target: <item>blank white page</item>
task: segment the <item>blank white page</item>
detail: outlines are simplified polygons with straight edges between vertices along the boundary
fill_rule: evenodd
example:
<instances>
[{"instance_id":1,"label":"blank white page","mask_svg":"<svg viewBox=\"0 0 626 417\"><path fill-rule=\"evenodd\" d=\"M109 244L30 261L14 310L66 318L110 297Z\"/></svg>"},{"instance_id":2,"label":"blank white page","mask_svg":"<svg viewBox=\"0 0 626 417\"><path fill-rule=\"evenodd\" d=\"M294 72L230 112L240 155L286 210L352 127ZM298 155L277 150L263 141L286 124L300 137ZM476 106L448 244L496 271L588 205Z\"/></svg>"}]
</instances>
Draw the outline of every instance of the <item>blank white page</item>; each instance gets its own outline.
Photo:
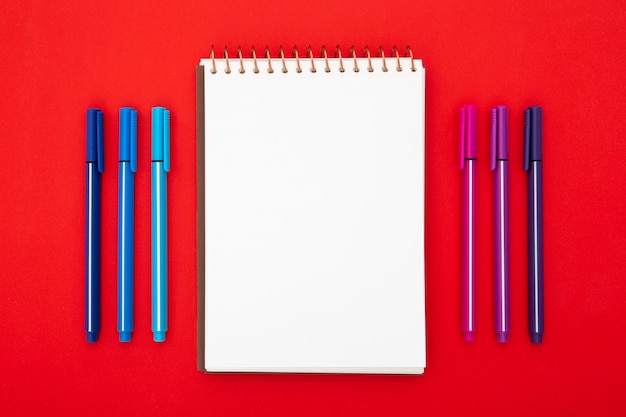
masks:
<instances>
[{"instance_id":1,"label":"blank white page","mask_svg":"<svg viewBox=\"0 0 626 417\"><path fill-rule=\"evenodd\" d=\"M402 71L396 71L397 61L387 58L388 71L383 73L381 59L372 59L373 72L367 71L367 59L358 59L360 71L354 73L352 59L343 59L346 70L341 73L337 59L329 59L330 72L324 72L325 60L316 58L317 73L310 72L310 60L300 59L303 72L297 73L295 60L285 60L288 73L281 72L281 59L272 59L273 74L267 72L267 60L258 59L259 73L254 73L252 60L243 60L244 74L239 73L239 59L230 59L231 74L225 72L225 60L215 60L217 72L213 75L211 59L200 61L204 68L205 168L204 363L207 371L235 372L422 373L425 366L424 247L424 71L420 60L415 61L417 71L411 71L411 59L401 59Z\"/></svg>"}]
</instances>

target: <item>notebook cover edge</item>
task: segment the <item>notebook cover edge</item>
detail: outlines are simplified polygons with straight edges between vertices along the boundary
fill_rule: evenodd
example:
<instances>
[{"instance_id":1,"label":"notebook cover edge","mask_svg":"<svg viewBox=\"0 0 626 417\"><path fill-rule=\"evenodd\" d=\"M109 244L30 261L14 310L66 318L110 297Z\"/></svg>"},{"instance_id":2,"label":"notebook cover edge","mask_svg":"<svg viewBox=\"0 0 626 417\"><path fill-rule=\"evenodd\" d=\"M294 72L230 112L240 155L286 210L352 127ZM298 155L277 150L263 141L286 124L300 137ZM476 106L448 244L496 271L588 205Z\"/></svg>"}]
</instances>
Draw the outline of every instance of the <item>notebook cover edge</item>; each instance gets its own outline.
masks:
<instances>
[{"instance_id":1,"label":"notebook cover edge","mask_svg":"<svg viewBox=\"0 0 626 417\"><path fill-rule=\"evenodd\" d=\"M205 130L204 109L205 105L204 88L204 66L199 64L196 68L196 120L197 140L196 144L197 150L197 234L197 332L197 361L198 371L206 372L204 359L205 345L205 319L204 315L205 311L205 284L204 277L205 267L204 263L205 259L205 245L204 236L205 225L204 176L204 146Z\"/></svg>"}]
</instances>

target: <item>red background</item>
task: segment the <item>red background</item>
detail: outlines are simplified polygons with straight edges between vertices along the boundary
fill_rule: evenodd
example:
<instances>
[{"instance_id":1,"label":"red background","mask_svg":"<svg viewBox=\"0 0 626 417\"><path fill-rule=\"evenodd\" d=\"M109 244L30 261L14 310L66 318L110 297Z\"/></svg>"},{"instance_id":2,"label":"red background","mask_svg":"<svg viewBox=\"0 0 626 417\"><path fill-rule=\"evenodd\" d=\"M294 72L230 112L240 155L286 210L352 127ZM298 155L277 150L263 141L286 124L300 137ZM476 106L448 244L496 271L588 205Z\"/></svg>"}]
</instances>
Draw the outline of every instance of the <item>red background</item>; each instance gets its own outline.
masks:
<instances>
[{"instance_id":1,"label":"red background","mask_svg":"<svg viewBox=\"0 0 626 417\"><path fill-rule=\"evenodd\" d=\"M0 9L0 409L3 415L61 414L92 415L330 416L363 415L626 415L626 205L624 188L626 148L626 8L622 1L520 1L510 2L396 1L295 1L291 0L134 2L116 0L97 2L49 2L3 1ZM344 47L383 46L387 52L408 43L426 67L426 125L427 369L424 376L314 375L206 375L196 371L196 265L195 66L213 44L230 49L284 45ZM497 344L492 327L492 178L488 166L488 110L497 103L510 105L512 334L509 344ZM527 334L525 176L522 170L522 110L531 104L544 106L545 244L545 332L543 345L531 345ZM479 105L479 234L478 334L475 344L463 344L459 330L460 222L460 174L457 169L458 108L467 102ZM139 111L139 157L136 185L136 318L132 344L119 344L116 328L116 282L118 107L131 105ZM170 328L166 344L153 344L150 328L150 107L163 104L172 111L169 193ZM86 107L101 107L105 116L105 173L103 177L102 332L98 344L86 344L83 330L85 117ZM268 125L280 130L280 113Z\"/></svg>"}]
</instances>

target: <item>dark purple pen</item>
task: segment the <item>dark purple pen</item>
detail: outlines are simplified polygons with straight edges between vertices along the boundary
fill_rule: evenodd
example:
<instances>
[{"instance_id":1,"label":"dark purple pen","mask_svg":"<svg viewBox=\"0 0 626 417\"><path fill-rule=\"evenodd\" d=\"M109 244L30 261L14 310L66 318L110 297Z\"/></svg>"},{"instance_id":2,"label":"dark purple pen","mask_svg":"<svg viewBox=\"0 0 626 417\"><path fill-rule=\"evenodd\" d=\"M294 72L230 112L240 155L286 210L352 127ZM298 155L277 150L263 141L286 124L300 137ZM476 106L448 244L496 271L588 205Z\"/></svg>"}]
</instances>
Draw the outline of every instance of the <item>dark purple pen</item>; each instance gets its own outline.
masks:
<instances>
[{"instance_id":1,"label":"dark purple pen","mask_svg":"<svg viewBox=\"0 0 626 417\"><path fill-rule=\"evenodd\" d=\"M524 140L523 169L527 171L528 237L528 308L529 330L532 343L541 343L544 330L543 251L543 212L542 156L542 107L534 106L525 110L524 117Z\"/></svg>"},{"instance_id":2,"label":"dark purple pen","mask_svg":"<svg viewBox=\"0 0 626 417\"><path fill-rule=\"evenodd\" d=\"M510 329L509 262L509 185L508 140L508 108L504 106L497 106L491 110L490 162L490 168L494 173L494 325L497 341L503 343L508 341Z\"/></svg>"}]
</instances>

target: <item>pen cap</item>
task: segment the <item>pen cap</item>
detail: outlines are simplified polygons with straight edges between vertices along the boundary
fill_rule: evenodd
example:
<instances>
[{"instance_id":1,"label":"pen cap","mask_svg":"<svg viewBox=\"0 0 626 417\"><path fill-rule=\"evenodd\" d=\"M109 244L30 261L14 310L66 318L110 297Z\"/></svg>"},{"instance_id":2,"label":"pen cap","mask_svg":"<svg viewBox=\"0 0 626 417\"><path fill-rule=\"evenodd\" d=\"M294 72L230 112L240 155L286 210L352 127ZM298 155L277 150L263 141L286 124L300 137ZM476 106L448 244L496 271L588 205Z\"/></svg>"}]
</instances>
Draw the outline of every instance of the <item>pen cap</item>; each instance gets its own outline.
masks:
<instances>
[{"instance_id":1,"label":"pen cap","mask_svg":"<svg viewBox=\"0 0 626 417\"><path fill-rule=\"evenodd\" d=\"M477 159L477 107L474 105L465 105L460 109L459 138L459 169L463 170L465 159Z\"/></svg>"},{"instance_id":2,"label":"pen cap","mask_svg":"<svg viewBox=\"0 0 626 417\"><path fill-rule=\"evenodd\" d=\"M490 151L490 169L495 170L497 160L508 160L508 108L505 106L496 106L491 111Z\"/></svg>"},{"instance_id":3,"label":"pen cap","mask_svg":"<svg viewBox=\"0 0 626 417\"><path fill-rule=\"evenodd\" d=\"M89 108L86 114L86 162L95 162L100 173L104 172L104 148L103 125L103 113L99 109Z\"/></svg>"},{"instance_id":4,"label":"pen cap","mask_svg":"<svg viewBox=\"0 0 626 417\"><path fill-rule=\"evenodd\" d=\"M152 107L152 161L163 161L164 169L166 172L170 172L170 111L162 107Z\"/></svg>"},{"instance_id":5,"label":"pen cap","mask_svg":"<svg viewBox=\"0 0 626 417\"><path fill-rule=\"evenodd\" d=\"M137 166L137 112L133 109L128 107L120 108L120 127L119 138L120 142L119 146L119 161L130 161L130 168L132 172L136 172Z\"/></svg>"},{"instance_id":6,"label":"pen cap","mask_svg":"<svg viewBox=\"0 0 626 417\"><path fill-rule=\"evenodd\" d=\"M523 168L525 171L529 169L531 161L542 161L542 108L539 106L532 106L525 110L524 115L524 141L523 164Z\"/></svg>"}]
</instances>

